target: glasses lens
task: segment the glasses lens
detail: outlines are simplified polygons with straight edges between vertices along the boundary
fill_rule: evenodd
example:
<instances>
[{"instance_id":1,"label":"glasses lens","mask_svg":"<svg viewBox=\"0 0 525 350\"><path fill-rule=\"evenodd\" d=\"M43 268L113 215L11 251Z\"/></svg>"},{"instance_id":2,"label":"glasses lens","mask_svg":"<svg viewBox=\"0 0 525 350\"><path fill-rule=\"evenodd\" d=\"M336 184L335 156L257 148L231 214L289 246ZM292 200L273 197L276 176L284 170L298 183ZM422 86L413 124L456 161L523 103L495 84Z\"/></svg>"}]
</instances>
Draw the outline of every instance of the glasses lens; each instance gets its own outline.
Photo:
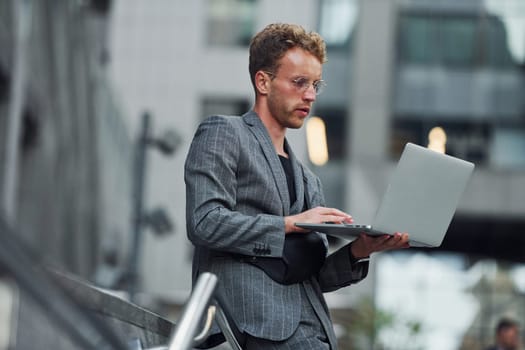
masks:
<instances>
[{"instance_id":1,"label":"glasses lens","mask_svg":"<svg viewBox=\"0 0 525 350\"><path fill-rule=\"evenodd\" d=\"M304 92L311 86L313 86L314 90L317 95L321 93L325 87L327 83L323 80L314 81L312 84L307 78L298 78L293 80L292 81L292 82L296 87L299 91Z\"/></svg>"},{"instance_id":2,"label":"glasses lens","mask_svg":"<svg viewBox=\"0 0 525 350\"><path fill-rule=\"evenodd\" d=\"M320 80L313 83L314 88L317 95L321 94L326 86L326 82L324 80Z\"/></svg>"},{"instance_id":3,"label":"glasses lens","mask_svg":"<svg viewBox=\"0 0 525 350\"><path fill-rule=\"evenodd\" d=\"M295 85L298 90L303 91L307 90L310 85L310 82L305 78L298 78L292 81Z\"/></svg>"}]
</instances>

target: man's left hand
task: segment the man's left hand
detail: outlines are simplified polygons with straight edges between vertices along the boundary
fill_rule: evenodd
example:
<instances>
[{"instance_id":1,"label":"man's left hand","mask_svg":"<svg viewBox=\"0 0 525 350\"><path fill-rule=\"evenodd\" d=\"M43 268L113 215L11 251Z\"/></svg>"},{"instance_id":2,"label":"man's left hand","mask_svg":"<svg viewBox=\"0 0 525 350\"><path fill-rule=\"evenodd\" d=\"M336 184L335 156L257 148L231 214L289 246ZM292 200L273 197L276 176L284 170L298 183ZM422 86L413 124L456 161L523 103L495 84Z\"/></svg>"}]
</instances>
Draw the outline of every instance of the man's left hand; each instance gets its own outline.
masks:
<instances>
[{"instance_id":1,"label":"man's left hand","mask_svg":"<svg viewBox=\"0 0 525 350\"><path fill-rule=\"evenodd\" d=\"M354 257L358 259L368 257L375 252L398 249L409 248L409 237L408 233L401 233L397 232L392 235L371 236L363 233L355 240L350 245L351 252Z\"/></svg>"}]
</instances>

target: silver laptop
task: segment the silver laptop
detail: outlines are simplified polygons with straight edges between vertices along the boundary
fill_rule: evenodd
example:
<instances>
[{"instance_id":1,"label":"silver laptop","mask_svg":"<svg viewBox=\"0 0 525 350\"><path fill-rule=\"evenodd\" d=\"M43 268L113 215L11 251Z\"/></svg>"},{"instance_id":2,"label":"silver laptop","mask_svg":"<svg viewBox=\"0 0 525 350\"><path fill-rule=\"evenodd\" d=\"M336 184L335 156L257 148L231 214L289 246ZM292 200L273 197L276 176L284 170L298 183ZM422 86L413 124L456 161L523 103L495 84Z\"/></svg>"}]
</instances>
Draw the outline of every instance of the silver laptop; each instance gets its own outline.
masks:
<instances>
[{"instance_id":1,"label":"silver laptop","mask_svg":"<svg viewBox=\"0 0 525 350\"><path fill-rule=\"evenodd\" d=\"M326 223L320 224L296 223L296 226L313 230L338 237L351 240L363 233L374 235L392 234L396 232L407 232L410 237L410 246L437 247L441 245L460 199L474 168L474 164L451 156L439 153L434 151L411 143L407 143L380 204L372 223L367 225Z\"/></svg>"}]
</instances>

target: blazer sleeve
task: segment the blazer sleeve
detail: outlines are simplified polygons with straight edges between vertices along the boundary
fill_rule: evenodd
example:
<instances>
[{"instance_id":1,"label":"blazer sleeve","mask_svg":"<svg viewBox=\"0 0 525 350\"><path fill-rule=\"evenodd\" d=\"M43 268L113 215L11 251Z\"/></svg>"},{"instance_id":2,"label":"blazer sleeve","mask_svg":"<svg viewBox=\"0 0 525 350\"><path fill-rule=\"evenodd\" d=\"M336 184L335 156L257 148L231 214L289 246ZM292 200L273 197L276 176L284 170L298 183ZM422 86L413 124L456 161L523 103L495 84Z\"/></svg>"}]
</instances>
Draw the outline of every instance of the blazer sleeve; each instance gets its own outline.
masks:
<instances>
[{"instance_id":1,"label":"blazer sleeve","mask_svg":"<svg viewBox=\"0 0 525 350\"><path fill-rule=\"evenodd\" d=\"M269 257L281 257L284 245L284 217L277 215L262 214L252 215L246 215L236 210L237 206L237 177L239 169L239 158L242 147L239 136L239 131L224 117L215 116L209 118L200 125L191 144L185 164L186 202L186 218L188 238L196 245L203 246L211 249L246 255L263 255ZM253 188L254 201L267 189Z\"/></svg>"},{"instance_id":2,"label":"blazer sleeve","mask_svg":"<svg viewBox=\"0 0 525 350\"><path fill-rule=\"evenodd\" d=\"M335 252L328 256L319 274L319 282L322 292L330 292L349 285L359 282L367 276L369 267L369 261L353 263L350 254L349 243Z\"/></svg>"}]
</instances>

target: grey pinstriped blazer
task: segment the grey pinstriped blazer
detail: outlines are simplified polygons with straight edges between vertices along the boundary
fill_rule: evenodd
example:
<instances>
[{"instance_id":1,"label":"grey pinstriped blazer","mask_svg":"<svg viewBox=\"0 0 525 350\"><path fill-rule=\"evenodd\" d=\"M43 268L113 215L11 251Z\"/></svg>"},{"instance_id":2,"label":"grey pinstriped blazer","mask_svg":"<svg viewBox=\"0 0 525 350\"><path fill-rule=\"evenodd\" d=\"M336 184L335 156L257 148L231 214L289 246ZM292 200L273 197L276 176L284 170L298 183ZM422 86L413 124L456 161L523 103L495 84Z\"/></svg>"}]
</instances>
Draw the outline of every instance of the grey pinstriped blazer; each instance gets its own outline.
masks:
<instances>
[{"instance_id":1,"label":"grey pinstriped blazer","mask_svg":"<svg viewBox=\"0 0 525 350\"><path fill-rule=\"evenodd\" d=\"M285 173L266 129L255 112L251 111L240 117L212 116L201 123L194 137L185 164L187 235L195 247L193 263L193 280L202 272L210 271L219 277L219 287L229 302L234 316L242 330L256 337L273 340L283 340L291 336L297 327L300 319L301 301L300 284L282 285L272 280L261 269L215 252L243 254L255 259L262 256L278 258L282 256L284 241L284 216L299 213L305 204L309 208L325 204L319 179L307 169L302 166L288 147L294 171L297 202L291 207ZM322 292L332 291L358 281L365 277L368 266L364 264L351 265L347 247L343 248L327 257L320 274L303 283L307 294L316 312L323 322L334 349L336 344Z\"/></svg>"}]
</instances>

